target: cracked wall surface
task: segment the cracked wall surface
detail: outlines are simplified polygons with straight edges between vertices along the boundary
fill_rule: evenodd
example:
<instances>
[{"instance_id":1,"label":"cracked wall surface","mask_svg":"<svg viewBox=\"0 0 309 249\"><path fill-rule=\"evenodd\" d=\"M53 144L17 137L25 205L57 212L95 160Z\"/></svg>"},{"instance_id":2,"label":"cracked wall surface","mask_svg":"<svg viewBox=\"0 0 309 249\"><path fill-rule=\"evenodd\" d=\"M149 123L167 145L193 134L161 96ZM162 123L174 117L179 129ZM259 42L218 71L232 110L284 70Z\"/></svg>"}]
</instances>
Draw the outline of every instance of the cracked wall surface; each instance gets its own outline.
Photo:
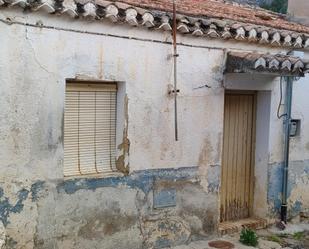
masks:
<instances>
[{"instance_id":1,"label":"cracked wall surface","mask_svg":"<svg viewBox=\"0 0 309 249\"><path fill-rule=\"evenodd\" d=\"M301 211L305 212L309 212L309 195L308 191L309 177L309 160L303 161L291 161L289 164L289 173L288 196L288 209L290 218L298 215ZM269 165L269 174L268 197L268 201L270 205L271 212L275 214L278 213L281 207L281 195L283 172L283 163Z\"/></svg>"},{"instance_id":2,"label":"cracked wall surface","mask_svg":"<svg viewBox=\"0 0 309 249\"><path fill-rule=\"evenodd\" d=\"M191 37L180 36L178 49L179 123L179 142L174 142L174 102L166 95L173 78L172 50L170 33L155 32L93 21L70 21L40 14L26 15L12 9L0 11L0 19L10 18L12 25L0 22L0 48L0 130L0 219L5 231L6 248L94 248L115 249L160 248L171 245L177 245L215 234L219 219L220 182L223 130L224 88L223 68L226 48L257 50L276 53L279 49L260 47L251 44L195 39ZM123 174L105 177L67 179L63 177L63 123L65 79L83 79L117 81L123 84L122 124L117 127L118 168ZM272 93L271 106L269 150L267 157L270 178L278 173L272 171L282 160L282 123L274 117L278 99L278 80L272 79L266 83ZM307 167L295 165L294 183L290 197L296 211L308 207L308 196L298 194L304 192L309 183L306 179ZM304 162L309 158L309 134L303 126L302 137L292 143L292 159ZM305 108L298 97L295 101L294 114L307 122ZM296 94L304 99L307 80L302 80L295 89ZM277 198L277 186L269 191ZM15 20L29 25L12 24ZM260 82L251 75L248 80ZM41 27L31 27L36 23L40 23ZM81 31L92 31L91 35Z\"/></svg>"}]
</instances>

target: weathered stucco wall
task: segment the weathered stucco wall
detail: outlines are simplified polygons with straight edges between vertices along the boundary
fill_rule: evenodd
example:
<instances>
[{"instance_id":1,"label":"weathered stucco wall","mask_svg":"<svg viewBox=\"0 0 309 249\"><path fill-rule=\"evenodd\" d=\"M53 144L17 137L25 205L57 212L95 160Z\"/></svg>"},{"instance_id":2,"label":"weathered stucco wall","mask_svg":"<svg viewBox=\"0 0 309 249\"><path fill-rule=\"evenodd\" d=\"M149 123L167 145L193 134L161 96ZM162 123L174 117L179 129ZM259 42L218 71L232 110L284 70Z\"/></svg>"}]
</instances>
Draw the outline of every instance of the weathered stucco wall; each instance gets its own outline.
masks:
<instances>
[{"instance_id":1,"label":"weathered stucco wall","mask_svg":"<svg viewBox=\"0 0 309 249\"><path fill-rule=\"evenodd\" d=\"M173 100L167 96L168 84L172 84L171 38L170 34L93 21L81 21L51 16L43 16L38 13L27 15L12 9L0 13L1 20L12 21L11 25L1 22L0 51L1 98L0 125L0 218L5 228L7 248L103 248L148 248L179 244L214 233L219 219L219 193L224 101L224 84L223 70L226 48L277 52L276 48L268 49L250 44L185 37L179 37L179 90L179 142L174 142ZM128 148L125 161L130 170L129 176L112 176L104 178L63 179L63 118L65 83L66 78L119 81L124 84L125 100L121 109L124 114L127 131L117 130L118 134L125 134L125 141ZM282 161L282 122L276 119L279 89L278 79L271 79L267 84L271 94L269 153L266 168ZM302 199L302 208L308 208L308 197L304 190L308 185L308 181L301 182L301 165L295 176L295 187L303 191L290 194L296 200ZM308 113L300 98L295 98L295 107L305 124ZM309 159L309 152L306 148L301 155L296 154L300 145L296 143L291 154L294 161ZM309 139L303 124L301 144L305 144ZM306 99L302 86L296 86L296 94ZM42 25L42 28L16 24L15 21ZM269 191L269 182L265 181L265 191ZM304 87L308 87L305 80L300 83Z\"/></svg>"},{"instance_id":2,"label":"weathered stucco wall","mask_svg":"<svg viewBox=\"0 0 309 249\"><path fill-rule=\"evenodd\" d=\"M294 88L292 110L292 119L301 119L301 125L300 134L297 136L290 139L290 159L289 182L289 202L288 200L290 215L298 215L300 211L309 212L309 203L308 199L309 195L308 191L308 181L309 177L308 170L309 164L308 166L309 148L308 143L309 139L308 124L308 116L309 106L305 96L309 89L308 81L308 77L297 80L294 84ZM281 162L283 148L282 147L283 142L282 135L280 138L280 130L273 130L271 147L275 152L270 156L268 175L269 180L268 193L268 198L271 210L276 211L280 210L280 198L282 179L282 169L283 165ZM278 119L274 118L271 122L274 128L276 127L280 127L278 123ZM308 55L304 54L305 58L308 58Z\"/></svg>"},{"instance_id":3,"label":"weathered stucco wall","mask_svg":"<svg viewBox=\"0 0 309 249\"><path fill-rule=\"evenodd\" d=\"M308 13L305 10L309 8L309 5L307 1L305 0L289 0L289 4L288 5L289 9L289 13L295 16L304 17L308 17Z\"/></svg>"}]
</instances>

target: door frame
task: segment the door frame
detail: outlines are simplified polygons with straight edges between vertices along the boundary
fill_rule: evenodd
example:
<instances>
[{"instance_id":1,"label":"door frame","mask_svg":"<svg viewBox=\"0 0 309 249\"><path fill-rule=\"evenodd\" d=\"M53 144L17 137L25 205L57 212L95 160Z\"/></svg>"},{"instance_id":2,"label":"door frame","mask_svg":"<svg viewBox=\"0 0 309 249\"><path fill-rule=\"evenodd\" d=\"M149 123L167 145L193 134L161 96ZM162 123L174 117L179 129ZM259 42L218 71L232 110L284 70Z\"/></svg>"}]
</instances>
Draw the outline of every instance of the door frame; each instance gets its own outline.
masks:
<instances>
[{"instance_id":1,"label":"door frame","mask_svg":"<svg viewBox=\"0 0 309 249\"><path fill-rule=\"evenodd\" d=\"M226 90L225 88L224 97L224 101L223 120L223 124L225 123L225 113L226 95L234 95L232 94L239 95L243 94L246 95L252 95L253 97L253 109L252 116L253 114L252 129L251 151L251 161L250 159L251 169L250 176L251 180L249 198L249 217L252 217L254 215L253 213L255 182L255 162L256 140L256 125L257 119L256 121L257 115L257 93L259 92L252 90ZM223 150L225 141L224 126L224 124L223 126L223 130L222 149L221 162L223 163L223 157L224 155ZM221 173L220 178L221 176L220 198L220 203L219 208L220 206L221 208L222 194L222 173L223 169L221 165ZM222 210L220 209L220 222L221 220Z\"/></svg>"}]
</instances>

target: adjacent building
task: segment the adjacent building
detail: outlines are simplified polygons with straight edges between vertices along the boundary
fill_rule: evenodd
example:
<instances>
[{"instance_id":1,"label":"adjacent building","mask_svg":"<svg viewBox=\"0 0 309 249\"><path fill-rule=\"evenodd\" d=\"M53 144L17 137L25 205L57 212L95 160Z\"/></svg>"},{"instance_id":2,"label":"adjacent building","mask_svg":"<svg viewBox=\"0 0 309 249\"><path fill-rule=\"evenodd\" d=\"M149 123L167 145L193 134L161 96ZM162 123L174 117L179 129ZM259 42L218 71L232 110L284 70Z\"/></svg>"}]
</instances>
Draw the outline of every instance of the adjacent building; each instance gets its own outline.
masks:
<instances>
[{"instance_id":1,"label":"adjacent building","mask_svg":"<svg viewBox=\"0 0 309 249\"><path fill-rule=\"evenodd\" d=\"M290 0L288 6L288 12L291 17L292 21L296 21L302 24L308 25L309 23L309 18L308 11L307 11L309 7L309 2L304 0Z\"/></svg>"}]
</instances>

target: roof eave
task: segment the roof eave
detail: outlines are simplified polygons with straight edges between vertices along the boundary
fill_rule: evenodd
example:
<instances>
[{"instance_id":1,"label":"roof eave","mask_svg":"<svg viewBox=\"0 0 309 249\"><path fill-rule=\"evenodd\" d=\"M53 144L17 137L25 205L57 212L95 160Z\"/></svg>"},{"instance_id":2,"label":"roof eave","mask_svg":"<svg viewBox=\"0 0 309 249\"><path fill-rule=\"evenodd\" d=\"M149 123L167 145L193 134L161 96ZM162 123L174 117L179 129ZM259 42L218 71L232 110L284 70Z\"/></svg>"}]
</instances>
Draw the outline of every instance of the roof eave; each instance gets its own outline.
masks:
<instances>
[{"instance_id":1,"label":"roof eave","mask_svg":"<svg viewBox=\"0 0 309 249\"><path fill-rule=\"evenodd\" d=\"M43 0L39 2L28 0L0 0L0 6L7 7L15 6L32 11L43 11L50 14L65 15L75 18L91 18L97 20L108 20L114 23L125 23L131 26L144 27L153 30L158 30L169 31L172 27L172 13L161 11L141 8L126 4L117 2L105 1L101 1L97 3L91 2L60 1L54 0ZM201 18L177 14L177 33L185 35L190 35L203 38L213 38L227 40L235 40L240 42L244 42L260 44L267 46L280 47L296 49L304 49L309 47L309 34L305 33L300 33L288 30L280 30L275 28L264 26L239 22L227 19L222 20L218 18Z\"/></svg>"}]
</instances>

